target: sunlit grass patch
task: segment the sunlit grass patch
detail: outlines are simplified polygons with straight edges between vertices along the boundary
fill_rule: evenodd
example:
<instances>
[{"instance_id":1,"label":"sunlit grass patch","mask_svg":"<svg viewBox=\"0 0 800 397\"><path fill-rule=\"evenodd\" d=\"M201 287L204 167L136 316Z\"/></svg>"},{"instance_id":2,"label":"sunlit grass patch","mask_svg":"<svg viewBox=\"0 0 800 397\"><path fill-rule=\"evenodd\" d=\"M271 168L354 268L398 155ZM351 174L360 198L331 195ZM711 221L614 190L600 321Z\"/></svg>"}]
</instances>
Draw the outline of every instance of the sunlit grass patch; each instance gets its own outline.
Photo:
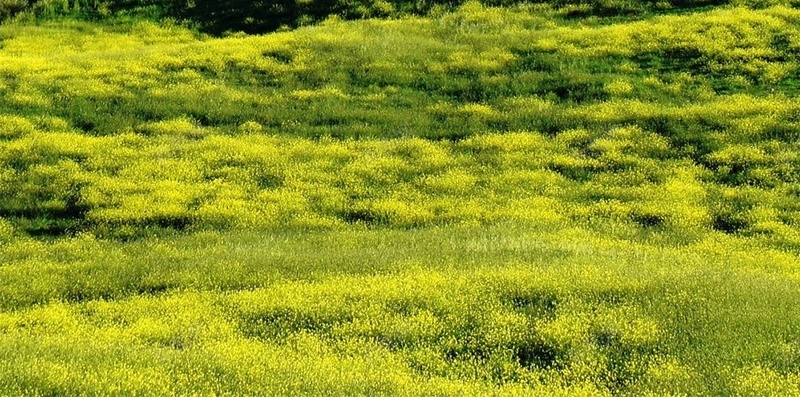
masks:
<instances>
[{"instance_id":1,"label":"sunlit grass patch","mask_svg":"<svg viewBox=\"0 0 800 397\"><path fill-rule=\"evenodd\" d=\"M595 4L564 3L495 7L475 2L436 8L429 16L351 21L332 17L322 24L257 37L238 32L213 38L171 21L17 21L0 27L0 394L19 395L644 395L793 395L798 383L800 204L797 81L800 12L773 2L715 6L703 1L644 3L609 1ZM404 12L398 2L354 5L379 8L382 13Z\"/></svg>"}]
</instances>

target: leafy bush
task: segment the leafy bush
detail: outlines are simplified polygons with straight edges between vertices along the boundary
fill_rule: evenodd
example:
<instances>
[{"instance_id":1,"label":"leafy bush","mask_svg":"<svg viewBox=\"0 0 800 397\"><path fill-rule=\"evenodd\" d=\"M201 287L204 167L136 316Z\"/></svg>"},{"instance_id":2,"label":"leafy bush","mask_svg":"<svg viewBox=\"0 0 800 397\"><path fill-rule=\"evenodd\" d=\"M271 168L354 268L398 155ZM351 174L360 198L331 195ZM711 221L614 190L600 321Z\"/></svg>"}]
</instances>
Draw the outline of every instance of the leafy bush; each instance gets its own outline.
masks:
<instances>
[{"instance_id":1,"label":"leafy bush","mask_svg":"<svg viewBox=\"0 0 800 397\"><path fill-rule=\"evenodd\" d=\"M0 3L0 22L10 18L23 11L27 8L28 4L27 0L2 0Z\"/></svg>"}]
</instances>

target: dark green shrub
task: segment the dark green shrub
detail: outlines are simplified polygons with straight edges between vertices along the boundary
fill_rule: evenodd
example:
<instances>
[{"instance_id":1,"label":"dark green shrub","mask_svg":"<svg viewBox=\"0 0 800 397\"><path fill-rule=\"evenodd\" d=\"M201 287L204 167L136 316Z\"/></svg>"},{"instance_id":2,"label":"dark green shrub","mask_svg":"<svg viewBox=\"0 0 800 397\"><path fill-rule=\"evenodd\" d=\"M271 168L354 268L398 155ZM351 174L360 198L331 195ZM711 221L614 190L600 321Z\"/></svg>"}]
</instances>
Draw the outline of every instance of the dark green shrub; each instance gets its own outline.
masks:
<instances>
[{"instance_id":1,"label":"dark green shrub","mask_svg":"<svg viewBox=\"0 0 800 397\"><path fill-rule=\"evenodd\" d=\"M0 0L0 21L8 19L25 10L28 4L26 1L20 0Z\"/></svg>"}]
</instances>

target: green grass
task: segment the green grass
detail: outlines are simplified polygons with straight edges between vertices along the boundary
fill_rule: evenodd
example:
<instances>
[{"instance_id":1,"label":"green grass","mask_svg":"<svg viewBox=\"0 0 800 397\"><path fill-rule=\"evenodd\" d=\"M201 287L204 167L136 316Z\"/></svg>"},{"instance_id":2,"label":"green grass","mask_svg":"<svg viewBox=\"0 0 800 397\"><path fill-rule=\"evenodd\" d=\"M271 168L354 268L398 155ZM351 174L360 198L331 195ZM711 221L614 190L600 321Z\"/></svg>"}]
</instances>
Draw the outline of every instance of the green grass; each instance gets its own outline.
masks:
<instances>
[{"instance_id":1,"label":"green grass","mask_svg":"<svg viewBox=\"0 0 800 397\"><path fill-rule=\"evenodd\" d=\"M0 339L5 362L0 379L7 393L105 394L113 390L126 394L196 393L273 394L302 392L314 394L476 394L565 393L569 395L645 394L734 395L765 395L764 385L751 384L767 375L777 382L766 386L789 393L797 383L798 259L792 254L760 248L757 243L717 234L682 248L612 239L579 228L499 225L485 228L453 227L406 231L345 230L337 232L201 233L166 240L151 238L125 243L84 238L46 243L22 238L4 247L2 287L4 312L0 319Z\"/></svg>"},{"instance_id":2,"label":"green grass","mask_svg":"<svg viewBox=\"0 0 800 397\"><path fill-rule=\"evenodd\" d=\"M427 394L431 393L510 394L527 391L602 394L685 393L692 394L740 394L751 376L762 370L791 387L798 359L796 342L797 258L790 254L758 248L754 243L716 235L688 246L674 248L607 238L579 229L500 225L486 228L438 228L410 231L347 230L336 232L204 233L167 240L147 239L126 243L82 239L45 243L21 238L4 249L2 339L7 363L1 375L7 392L107 393L114 384L123 393L159 394L162 387L173 385L173 392L271 394L281 387L309 392ZM146 373L152 384L136 378Z\"/></svg>"},{"instance_id":3,"label":"green grass","mask_svg":"<svg viewBox=\"0 0 800 397\"><path fill-rule=\"evenodd\" d=\"M96 21L21 17L0 26L0 395L645 395L800 396L800 217L798 68L800 11L785 5L759 4L757 9L693 2L666 4L602 2L437 8L425 16L349 21L332 18L314 26L259 36L236 34L215 38L170 21L156 22L118 16Z\"/></svg>"}]
</instances>

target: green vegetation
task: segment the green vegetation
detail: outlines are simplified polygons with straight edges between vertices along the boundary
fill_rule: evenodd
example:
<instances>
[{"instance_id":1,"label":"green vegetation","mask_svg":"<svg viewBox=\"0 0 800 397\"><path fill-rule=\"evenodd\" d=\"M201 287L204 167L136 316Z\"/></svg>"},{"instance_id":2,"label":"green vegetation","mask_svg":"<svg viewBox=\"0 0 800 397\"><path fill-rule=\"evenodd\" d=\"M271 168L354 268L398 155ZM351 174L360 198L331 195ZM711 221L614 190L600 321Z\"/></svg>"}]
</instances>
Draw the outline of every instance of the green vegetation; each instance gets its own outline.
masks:
<instances>
[{"instance_id":1,"label":"green vegetation","mask_svg":"<svg viewBox=\"0 0 800 397\"><path fill-rule=\"evenodd\" d=\"M190 16L180 3L0 2L0 71L0 394L7 395L629 395L800 396L800 113L800 13L791 2L615 1L529 3L304 2L284 20L231 1L220 26L218 9L197 1ZM259 36L238 33L318 23ZM237 15L250 15L250 28L242 28Z\"/></svg>"},{"instance_id":2,"label":"green vegetation","mask_svg":"<svg viewBox=\"0 0 800 397\"><path fill-rule=\"evenodd\" d=\"M92 20L155 18L168 18L188 23L205 32L218 35L233 32L261 33L313 24L332 16L347 20L371 18L392 18L438 14L454 10L468 1L462 0L274 0L267 1L234 0L0 0L0 21L20 15L41 20L65 17ZM563 18L573 19L594 18L637 18L675 12L680 13L726 5L741 7L764 8L775 6L800 6L800 0L556 0L479 0L482 5L498 7L530 4L554 10Z\"/></svg>"}]
</instances>

